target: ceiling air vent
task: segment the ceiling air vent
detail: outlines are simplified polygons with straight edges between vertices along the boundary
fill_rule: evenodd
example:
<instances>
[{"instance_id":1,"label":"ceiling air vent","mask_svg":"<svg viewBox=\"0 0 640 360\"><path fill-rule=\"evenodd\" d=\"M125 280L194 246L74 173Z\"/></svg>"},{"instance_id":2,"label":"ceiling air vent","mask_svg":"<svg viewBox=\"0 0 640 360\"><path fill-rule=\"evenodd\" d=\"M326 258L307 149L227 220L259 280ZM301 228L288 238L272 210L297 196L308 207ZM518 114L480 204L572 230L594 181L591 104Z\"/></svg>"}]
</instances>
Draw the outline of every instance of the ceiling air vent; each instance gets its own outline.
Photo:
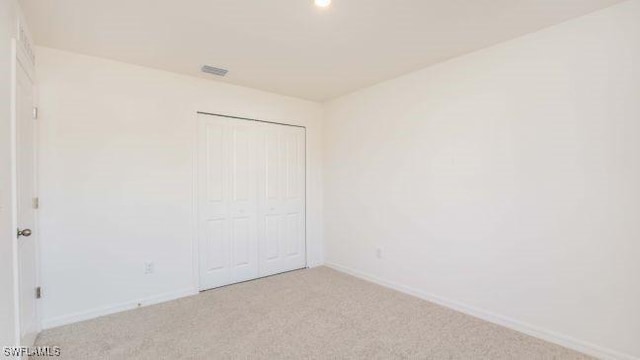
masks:
<instances>
[{"instance_id":1,"label":"ceiling air vent","mask_svg":"<svg viewBox=\"0 0 640 360\"><path fill-rule=\"evenodd\" d=\"M228 70L210 66L206 65L203 65L201 69L202 72L213 74L215 75L224 77L228 72Z\"/></svg>"}]
</instances>

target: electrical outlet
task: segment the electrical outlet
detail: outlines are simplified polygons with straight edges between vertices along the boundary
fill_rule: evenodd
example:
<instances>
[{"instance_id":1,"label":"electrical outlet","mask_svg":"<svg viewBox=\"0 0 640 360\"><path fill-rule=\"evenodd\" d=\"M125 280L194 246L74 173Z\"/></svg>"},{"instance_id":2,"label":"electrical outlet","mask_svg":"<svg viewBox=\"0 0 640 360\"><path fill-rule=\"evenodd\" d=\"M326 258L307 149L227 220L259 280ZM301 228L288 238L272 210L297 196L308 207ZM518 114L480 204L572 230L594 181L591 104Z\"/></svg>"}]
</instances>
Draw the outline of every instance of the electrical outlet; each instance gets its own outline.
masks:
<instances>
[{"instance_id":1,"label":"electrical outlet","mask_svg":"<svg viewBox=\"0 0 640 360\"><path fill-rule=\"evenodd\" d=\"M154 272L154 263L150 261L146 261L148 262L145 262L144 271L145 274L150 274Z\"/></svg>"},{"instance_id":2,"label":"electrical outlet","mask_svg":"<svg viewBox=\"0 0 640 360\"><path fill-rule=\"evenodd\" d=\"M383 255L383 251L382 248L378 248L380 247L376 248L376 256L378 259L382 259Z\"/></svg>"}]
</instances>

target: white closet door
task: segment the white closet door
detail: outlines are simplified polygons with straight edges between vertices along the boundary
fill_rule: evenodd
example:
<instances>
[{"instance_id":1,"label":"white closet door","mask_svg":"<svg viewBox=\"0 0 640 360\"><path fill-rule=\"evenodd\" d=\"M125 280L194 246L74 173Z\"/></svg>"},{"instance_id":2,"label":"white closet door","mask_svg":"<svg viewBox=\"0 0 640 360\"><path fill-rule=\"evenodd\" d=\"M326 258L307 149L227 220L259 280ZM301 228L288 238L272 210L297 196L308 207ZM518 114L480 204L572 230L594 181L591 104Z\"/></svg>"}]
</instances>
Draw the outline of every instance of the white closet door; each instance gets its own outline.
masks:
<instances>
[{"instance_id":1,"label":"white closet door","mask_svg":"<svg viewBox=\"0 0 640 360\"><path fill-rule=\"evenodd\" d=\"M265 276L306 267L305 228L305 129L297 127L266 124L260 124L263 139L262 144L259 195L259 219L260 275Z\"/></svg>"},{"instance_id":2,"label":"white closet door","mask_svg":"<svg viewBox=\"0 0 640 360\"><path fill-rule=\"evenodd\" d=\"M305 228L305 128L201 114L199 118L198 138L198 230L200 274L200 289L204 290L278 273L306 267Z\"/></svg>"},{"instance_id":3,"label":"white closet door","mask_svg":"<svg viewBox=\"0 0 640 360\"><path fill-rule=\"evenodd\" d=\"M255 126L250 122L234 120L221 117L200 115L199 128L199 203L198 220L201 289L207 289L217 287L258 277L257 212L257 169L256 156L258 148L258 139Z\"/></svg>"}]
</instances>

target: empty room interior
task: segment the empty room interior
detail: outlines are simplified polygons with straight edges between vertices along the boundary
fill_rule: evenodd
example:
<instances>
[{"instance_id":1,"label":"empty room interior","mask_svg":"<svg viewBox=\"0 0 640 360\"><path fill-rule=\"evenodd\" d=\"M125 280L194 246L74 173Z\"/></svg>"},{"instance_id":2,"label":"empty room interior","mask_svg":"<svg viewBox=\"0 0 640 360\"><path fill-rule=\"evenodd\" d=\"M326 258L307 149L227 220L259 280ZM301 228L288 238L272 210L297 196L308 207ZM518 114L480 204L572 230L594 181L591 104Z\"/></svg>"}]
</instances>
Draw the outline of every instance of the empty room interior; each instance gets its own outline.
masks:
<instances>
[{"instance_id":1,"label":"empty room interior","mask_svg":"<svg viewBox=\"0 0 640 360\"><path fill-rule=\"evenodd\" d=\"M0 0L0 358L13 359L508 359L640 359L640 0Z\"/></svg>"}]
</instances>

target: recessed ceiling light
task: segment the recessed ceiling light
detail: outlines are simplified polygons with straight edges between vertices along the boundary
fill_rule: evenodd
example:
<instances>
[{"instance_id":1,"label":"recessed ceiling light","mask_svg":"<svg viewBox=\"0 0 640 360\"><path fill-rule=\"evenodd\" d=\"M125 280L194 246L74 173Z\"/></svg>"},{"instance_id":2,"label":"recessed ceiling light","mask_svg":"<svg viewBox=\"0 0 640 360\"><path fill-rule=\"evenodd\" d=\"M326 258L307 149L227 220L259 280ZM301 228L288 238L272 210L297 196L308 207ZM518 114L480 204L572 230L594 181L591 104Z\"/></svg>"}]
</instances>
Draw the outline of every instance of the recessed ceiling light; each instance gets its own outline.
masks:
<instances>
[{"instance_id":1,"label":"recessed ceiling light","mask_svg":"<svg viewBox=\"0 0 640 360\"><path fill-rule=\"evenodd\" d=\"M315 0L315 5L319 7L327 7L331 4L331 0Z\"/></svg>"}]
</instances>

